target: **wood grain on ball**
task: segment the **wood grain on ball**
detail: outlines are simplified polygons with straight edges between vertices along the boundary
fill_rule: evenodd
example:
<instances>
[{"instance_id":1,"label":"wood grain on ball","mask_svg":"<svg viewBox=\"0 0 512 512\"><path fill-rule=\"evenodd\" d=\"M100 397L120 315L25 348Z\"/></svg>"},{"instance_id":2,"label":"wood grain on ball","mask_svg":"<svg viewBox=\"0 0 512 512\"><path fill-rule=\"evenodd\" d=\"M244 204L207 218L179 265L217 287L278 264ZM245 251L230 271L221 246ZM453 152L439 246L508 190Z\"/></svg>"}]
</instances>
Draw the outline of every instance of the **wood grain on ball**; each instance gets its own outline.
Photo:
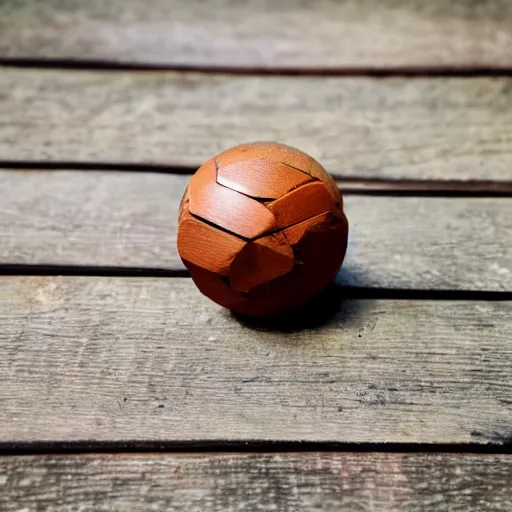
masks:
<instances>
[{"instance_id":1,"label":"wood grain on ball","mask_svg":"<svg viewBox=\"0 0 512 512\"><path fill-rule=\"evenodd\" d=\"M277 143L253 143L230 149L206 162L192 178L181 205L178 235L178 251L200 291L219 304L238 312L250 315L271 315L299 306L320 292L336 274L343 260L347 244L348 224L344 214L341 196L332 179L314 159L298 150Z\"/></svg>"},{"instance_id":2,"label":"wood grain on ball","mask_svg":"<svg viewBox=\"0 0 512 512\"><path fill-rule=\"evenodd\" d=\"M241 237L250 239L258 236L276 227L274 215L263 204L238 192L218 184L216 180L216 167L213 161L198 170L191 180L189 188L189 203L191 213Z\"/></svg>"},{"instance_id":3,"label":"wood grain on ball","mask_svg":"<svg viewBox=\"0 0 512 512\"><path fill-rule=\"evenodd\" d=\"M319 215L317 215L304 221L297 223L283 230L283 232L290 244L293 245L299 242L307 233L313 229L318 226L320 227L326 223L330 221L331 216L332 216L330 212L326 212Z\"/></svg>"},{"instance_id":4,"label":"wood grain on ball","mask_svg":"<svg viewBox=\"0 0 512 512\"><path fill-rule=\"evenodd\" d=\"M296 189L267 205L270 211L274 214L278 226L283 228L329 211L333 206L333 200L324 183L320 181L316 181L306 184Z\"/></svg>"},{"instance_id":5,"label":"wood grain on ball","mask_svg":"<svg viewBox=\"0 0 512 512\"><path fill-rule=\"evenodd\" d=\"M228 275L232 264L235 258L247 243L243 240L235 236L217 229L192 216L187 211L188 206L185 204L183 208L184 213L178 231L178 245L181 257L185 260L205 269L215 272L221 275Z\"/></svg>"},{"instance_id":6,"label":"wood grain on ball","mask_svg":"<svg viewBox=\"0 0 512 512\"><path fill-rule=\"evenodd\" d=\"M233 263L230 274L231 278L231 283L234 289L244 292L248 292L256 286L277 278L291 271L294 264L294 255L291 247L284 234L280 233L261 238L247 244Z\"/></svg>"},{"instance_id":7,"label":"wood grain on ball","mask_svg":"<svg viewBox=\"0 0 512 512\"><path fill-rule=\"evenodd\" d=\"M262 199L276 199L282 196L291 190L313 179L307 174L285 164L265 159L253 159L248 161L237 162L219 168L217 174L217 182L222 185L249 196Z\"/></svg>"}]
</instances>

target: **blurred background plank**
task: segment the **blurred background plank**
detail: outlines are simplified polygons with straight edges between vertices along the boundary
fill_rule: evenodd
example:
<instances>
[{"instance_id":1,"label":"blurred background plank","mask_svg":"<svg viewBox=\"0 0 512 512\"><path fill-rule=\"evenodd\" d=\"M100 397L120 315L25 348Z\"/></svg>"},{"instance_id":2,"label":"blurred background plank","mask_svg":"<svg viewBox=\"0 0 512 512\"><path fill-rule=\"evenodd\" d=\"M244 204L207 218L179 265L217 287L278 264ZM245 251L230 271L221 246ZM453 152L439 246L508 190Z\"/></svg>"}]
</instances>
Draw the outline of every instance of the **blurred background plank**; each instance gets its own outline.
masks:
<instances>
[{"instance_id":1,"label":"blurred background plank","mask_svg":"<svg viewBox=\"0 0 512 512\"><path fill-rule=\"evenodd\" d=\"M333 175L362 178L469 180L512 180L512 78L431 79L395 79L292 77L239 77L193 73L51 71L2 68L0 74L0 160L150 164L189 166L191 171L215 154L234 145L257 140L275 140L298 147L318 159Z\"/></svg>"},{"instance_id":2,"label":"blurred background plank","mask_svg":"<svg viewBox=\"0 0 512 512\"><path fill-rule=\"evenodd\" d=\"M41 2L30 0L4 0L0 5L0 55L4 57L66 59L192 67L270 68L319 70L418 68L435 68L464 69L478 67L512 67L512 6L509 0L430 0L287 0L269 1L249 0L173 0L117 0L106 2L102 0L48 0Z\"/></svg>"},{"instance_id":3,"label":"blurred background plank","mask_svg":"<svg viewBox=\"0 0 512 512\"><path fill-rule=\"evenodd\" d=\"M183 269L176 247L176 234L179 203L189 177L154 173L124 173L92 171L41 171L1 170L0 185L3 195L0 219L0 264L51 264ZM450 290L510 290L512 286L512 202L506 198L467 198L379 197L351 195L344 198L351 229L348 254L339 278L341 283L358 286Z\"/></svg>"},{"instance_id":4,"label":"blurred background plank","mask_svg":"<svg viewBox=\"0 0 512 512\"><path fill-rule=\"evenodd\" d=\"M206 510L228 512L239 510L271 510L277 506L280 511L310 510L423 512L462 511L483 512L504 511L512 509L512 458L499 455L467 456L452 454L393 454L305 453L263 454L98 455L13 457L0 459L0 473L3 483L0 504L4 512L17 512L21 510L65 510L79 502L82 510L139 512L152 507L160 510L202 512Z\"/></svg>"},{"instance_id":5,"label":"blurred background plank","mask_svg":"<svg viewBox=\"0 0 512 512\"><path fill-rule=\"evenodd\" d=\"M343 290L332 291L329 298L277 327L260 322L242 322L201 295L188 278L5 277L0 278L0 373L0 442L72 441L149 441L254 440L434 443L509 443L512 429L510 320L512 302L498 301L342 300Z\"/></svg>"}]
</instances>

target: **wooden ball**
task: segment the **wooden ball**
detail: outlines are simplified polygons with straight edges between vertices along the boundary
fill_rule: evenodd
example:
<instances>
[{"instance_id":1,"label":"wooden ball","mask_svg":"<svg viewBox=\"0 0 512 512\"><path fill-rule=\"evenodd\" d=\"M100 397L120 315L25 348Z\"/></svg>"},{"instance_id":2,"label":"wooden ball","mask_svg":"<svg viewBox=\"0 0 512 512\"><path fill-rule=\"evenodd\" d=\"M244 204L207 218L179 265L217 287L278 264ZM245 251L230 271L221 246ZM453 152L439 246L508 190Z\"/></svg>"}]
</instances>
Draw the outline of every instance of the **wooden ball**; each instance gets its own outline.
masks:
<instances>
[{"instance_id":1,"label":"wooden ball","mask_svg":"<svg viewBox=\"0 0 512 512\"><path fill-rule=\"evenodd\" d=\"M178 235L178 251L199 290L215 302L236 312L256 316L273 315L301 305L322 291L335 276L343 260L347 245L348 225L339 191L331 177L315 160L299 150L278 143L256 143L241 145L223 152L202 165L191 179L183 197L180 209Z\"/></svg>"}]
</instances>

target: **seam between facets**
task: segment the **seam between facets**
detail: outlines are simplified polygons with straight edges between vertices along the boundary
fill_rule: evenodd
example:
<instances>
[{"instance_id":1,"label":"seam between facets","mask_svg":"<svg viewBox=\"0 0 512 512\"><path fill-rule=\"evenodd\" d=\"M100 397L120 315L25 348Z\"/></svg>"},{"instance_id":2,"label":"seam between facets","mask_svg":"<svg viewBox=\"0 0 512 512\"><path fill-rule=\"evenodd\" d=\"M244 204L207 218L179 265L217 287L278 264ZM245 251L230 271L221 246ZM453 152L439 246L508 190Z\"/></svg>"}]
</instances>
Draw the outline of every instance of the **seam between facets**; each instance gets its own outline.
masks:
<instances>
[{"instance_id":1,"label":"seam between facets","mask_svg":"<svg viewBox=\"0 0 512 512\"><path fill-rule=\"evenodd\" d=\"M250 238L244 237L223 227L218 225L211 221L201 216L196 214L189 210L190 215L196 219L214 228L231 235L241 240L248 242L255 240L257 238Z\"/></svg>"},{"instance_id":2,"label":"seam between facets","mask_svg":"<svg viewBox=\"0 0 512 512\"><path fill-rule=\"evenodd\" d=\"M309 176L313 178L312 174L304 170L290 164L286 162L280 162L280 163L289 167L300 172Z\"/></svg>"}]
</instances>

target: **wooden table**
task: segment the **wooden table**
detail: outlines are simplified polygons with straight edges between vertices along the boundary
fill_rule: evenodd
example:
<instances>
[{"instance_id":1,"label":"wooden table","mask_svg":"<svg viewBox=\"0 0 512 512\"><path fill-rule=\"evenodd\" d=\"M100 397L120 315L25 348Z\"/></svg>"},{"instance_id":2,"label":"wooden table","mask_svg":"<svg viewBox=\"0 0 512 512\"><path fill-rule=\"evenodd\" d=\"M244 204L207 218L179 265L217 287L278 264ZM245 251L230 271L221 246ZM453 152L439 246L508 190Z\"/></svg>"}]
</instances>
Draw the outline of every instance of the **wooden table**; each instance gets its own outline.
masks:
<instances>
[{"instance_id":1,"label":"wooden table","mask_svg":"<svg viewBox=\"0 0 512 512\"><path fill-rule=\"evenodd\" d=\"M7 0L0 3L0 445L0 508L3 512L184 510L201 511L512 511L512 6L511 0L279 0L271 3L252 0L89 0ZM178 201L191 174L206 158L237 143L264 139L288 143L311 153L334 175L345 196L352 233L346 262L333 288L304 315L294 315L280 322L242 322L198 293L180 261L175 246Z\"/></svg>"}]
</instances>

